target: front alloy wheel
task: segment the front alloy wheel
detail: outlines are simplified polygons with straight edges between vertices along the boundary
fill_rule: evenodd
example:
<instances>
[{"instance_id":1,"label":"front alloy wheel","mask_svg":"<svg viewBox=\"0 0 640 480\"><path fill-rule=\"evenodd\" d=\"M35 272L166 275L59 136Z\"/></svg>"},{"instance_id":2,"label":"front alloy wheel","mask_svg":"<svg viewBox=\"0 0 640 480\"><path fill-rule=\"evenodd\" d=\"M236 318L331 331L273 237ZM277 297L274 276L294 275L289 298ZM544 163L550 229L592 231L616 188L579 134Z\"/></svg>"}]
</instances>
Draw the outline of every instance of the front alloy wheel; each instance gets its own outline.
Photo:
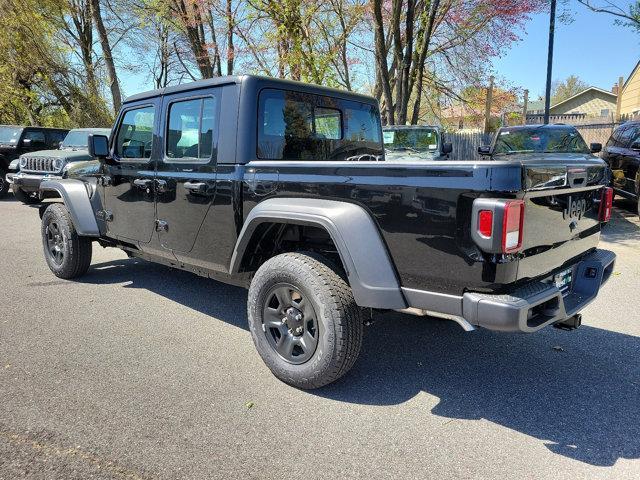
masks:
<instances>
[{"instance_id":1,"label":"front alloy wheel","mask_svg":"<svg viewBox=\"0 0 640 480\"><path fill-rule=\"evenodd\" d=\"M41 231L44 254L47 263L51 271L60 278L69 279L78 277L86 273L91 263L92 249L92 242L91 238L78 235L68 210L64 204L54 203L47 207L42 217L42 226Z\"/></svg>"},{"instance_id":2,"label":"front alloy wheel","mask_svg":"<svg viewBox=\"0 0 640 480\"><path fill-rule=\"evenodd\" d=\"M48 250L52 260L57 266L62 266L64 259L64 253L66 249L65 245L67 241L65 239L57 222L52 220L45 228L46 247Z\"/></svg>"}]
</instances>

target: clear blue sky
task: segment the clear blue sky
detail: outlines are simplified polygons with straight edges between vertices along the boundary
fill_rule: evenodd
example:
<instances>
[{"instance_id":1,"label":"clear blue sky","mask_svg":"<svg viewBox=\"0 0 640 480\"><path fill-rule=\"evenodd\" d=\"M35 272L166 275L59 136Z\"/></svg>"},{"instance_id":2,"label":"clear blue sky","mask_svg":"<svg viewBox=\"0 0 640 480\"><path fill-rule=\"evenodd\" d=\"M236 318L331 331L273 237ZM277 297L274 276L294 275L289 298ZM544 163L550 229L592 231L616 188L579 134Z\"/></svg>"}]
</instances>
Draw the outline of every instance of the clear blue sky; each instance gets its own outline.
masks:
<instances>
[{"instance_id":1,"label":"clear blue sky","mask_svg":"<svg viewBox=\"0 0 640 480\"><path fill-rule=\"evenodd\" d=\"M574 74L590 85L609 90L620 76L627 77L640 58L640 35L630 28L616 25L612 16L600 13L595 13L573 0L568 0L573 13L573 22L569 24L556 23L552 78L560 80ZM506 55L494 62L497 73L513 85L529 89L531 98L536 98L545 91L549 19L549 14L535 15L525 27L526 32L521 35L522 41L513 45ZM559 1L558 12L562 8Z\"/></svg>"},{"instance_id":2,"label":"clear blue sky","mask_svg":"<svg viewBox=\"0 0 640 480\"><path fill-rule=\"evenodd\" d=\"M621 75L627 77L640 58L640 35L630 28L616 25L612 16L592 12L574 0L569 0L566 4L559 2L558 9L568 8L572 10L573 22L568 24L556 22L556 30L553 69L553 79L561 80L573 74L578 76L588 84L609 90ZM494 61L494 67L498 75L505 78L511 86L529 89L531 100L543 95L545 91L549 14L540 14L532 17L521 34L522 41L513 44L510 50ZM143 75L127 73L122 79L122 84L125 95L130 95L152 88L152 82ZM621 0L618 4L622 5L626 0Z\"/></svg>"}]
</instances>

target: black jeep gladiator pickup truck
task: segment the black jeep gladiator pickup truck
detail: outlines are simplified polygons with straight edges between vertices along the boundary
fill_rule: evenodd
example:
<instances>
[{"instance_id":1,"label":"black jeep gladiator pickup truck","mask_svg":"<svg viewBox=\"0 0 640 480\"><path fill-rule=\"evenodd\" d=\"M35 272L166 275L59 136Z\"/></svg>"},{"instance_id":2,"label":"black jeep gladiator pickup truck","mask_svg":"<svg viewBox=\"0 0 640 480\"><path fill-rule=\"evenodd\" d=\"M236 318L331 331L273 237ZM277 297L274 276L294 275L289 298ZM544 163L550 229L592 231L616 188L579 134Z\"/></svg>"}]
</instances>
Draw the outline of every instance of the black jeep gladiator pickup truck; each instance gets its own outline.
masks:
<instances>
[{"instance_id":1,"label":"black jeep gladiator pickup truck","mask_svg":"<svg viewBox=\"0 0 640 480\"><path fill-rule=\"evenodd\" d=\"M130 255L248 287L248 323L259 355L278 378L299 388L316 388L337 380L353 366L362 342L364 313L373 308L449 318L469 331L477 326L506 332L533 332L553 323L568 329L579 325L579 311L595 298L602 284L611 276L615 254L597 248L601 226L609 217L612 207L607 166L599 159L569 160L565 163L536 161L422 162L385 162L378 103L371 97L305 84L251 76L217 78L135 95L125 101L110 137L91 136L89 153L101 161L98 173L80 178L42 181L41 191L58 195L61 201L41 207L43 244L46 261L55 275L69 279L83 275L90 266L93 242L123 249Z\"/></svg>"}]
</instances>

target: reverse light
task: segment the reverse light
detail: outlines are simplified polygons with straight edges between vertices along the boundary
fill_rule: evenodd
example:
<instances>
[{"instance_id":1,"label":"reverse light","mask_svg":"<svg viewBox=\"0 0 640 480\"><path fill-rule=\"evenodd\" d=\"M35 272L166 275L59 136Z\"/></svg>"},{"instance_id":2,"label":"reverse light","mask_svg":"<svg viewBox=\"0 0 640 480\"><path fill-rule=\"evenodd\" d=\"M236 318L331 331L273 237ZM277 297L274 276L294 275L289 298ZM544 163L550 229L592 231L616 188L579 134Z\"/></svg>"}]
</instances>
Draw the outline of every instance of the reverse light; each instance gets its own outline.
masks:
<instances>
[{"instance_id":1,"label":"reverse light","mask_svg":"<svg viewBox=\"0 0 640 480\"><path fill-rule=\"evenodd\" d=\"M505 253L513 253L518 251L522 247L524 212L524 201L520 200L512 200L505 203L504 211L502 237L502 251Z\"/></svg>"},{"instance_id":2,"label":"reverse light","mask_svg":"<svg viewBox=\"0 0 640 480\"><path fill-rule=\"evenodd\" d=\"M599 220L602 222L608 222L611 217L613 202L613 197L614 195L613 188L609 187L605 187L602 191L602 193L599 211Z\"/></svg>"},{"instance_id":3,"label":"reverse light","mask_svg":"<svg viewBox=\"0 0 640 480\"><path fill-rule=\"evenodd\" d=\"M479 234L486 238L491 238L493 231L493 211L489 210L482 210L478 212L478 225L477 229Z\"/></svg>"}]
</instances>

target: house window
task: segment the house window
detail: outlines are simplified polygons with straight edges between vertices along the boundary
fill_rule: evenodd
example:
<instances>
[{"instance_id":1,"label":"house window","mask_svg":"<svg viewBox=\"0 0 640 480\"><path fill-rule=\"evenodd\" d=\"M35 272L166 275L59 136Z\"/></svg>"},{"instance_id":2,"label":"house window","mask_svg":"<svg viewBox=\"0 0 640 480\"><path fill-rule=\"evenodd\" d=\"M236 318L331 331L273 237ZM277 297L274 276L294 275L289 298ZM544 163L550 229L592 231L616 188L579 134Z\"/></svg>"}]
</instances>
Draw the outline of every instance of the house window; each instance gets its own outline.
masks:
<instances>
[{"instance_id":1,"label":"house window","mask_svg":"<svg viewBox=\"0 0 640 480\"><path fill-rule=\"evenodd\" d=\"M600 117L608 117L610 114L610 110L608 109L601 109Z\"/></svg>"}]
</instances>

